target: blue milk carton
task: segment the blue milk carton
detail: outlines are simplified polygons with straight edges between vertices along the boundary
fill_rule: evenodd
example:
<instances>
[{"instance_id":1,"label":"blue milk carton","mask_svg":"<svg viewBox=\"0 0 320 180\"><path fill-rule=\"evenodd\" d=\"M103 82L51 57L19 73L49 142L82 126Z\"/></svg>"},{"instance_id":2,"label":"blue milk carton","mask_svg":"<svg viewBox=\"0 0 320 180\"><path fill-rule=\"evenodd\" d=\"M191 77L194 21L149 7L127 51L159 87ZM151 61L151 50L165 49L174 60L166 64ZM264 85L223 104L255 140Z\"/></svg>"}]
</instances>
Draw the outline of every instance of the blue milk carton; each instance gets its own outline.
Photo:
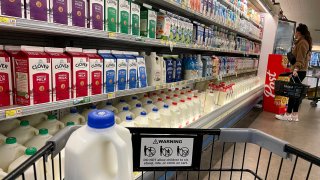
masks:
<instances>
[{"instance_id":1,"label":"blue milk carton","mask_svg":"<svg viewBox=\"0 0 320 180\"><path fill-rule=\"evenodd\" d=\"M128 66L128 71L127 69L128 75L128 88L131 89L137 88L137 61L134 55L133 55L129 52L125 52L125 55L127 60Z\"/></svg>"},{"instance_id":2,"label":"blue milk carton","mask_svg":"<svg viewBox=\"0 0 320 180\"><path fill-rule=\"evenodd\" d=\"M147 78L146 67L145 60L143 56L140 56L138 52L131 52L132 55L136 58L137 62L137 76L138 86L139 88L143 88L148 86L147 82Z\"/></svg>"},{"instance_id":3,"label":"blue milk carton","mask_svg":"<svg viewBox=\"0 0 320 180\"><path fill-rule=\"evenodd\" d=\"M174 78L173 82L177 82L182 80L182 59L177 56L173 56L172 58L173 62L173 67L175 71L174 72Z\"/></svg>"},{"instance_id":4,"label":"blue milk carton","mask_svg":"<svg viewBox=\"0 0 320 180\"><path fill-rule=\"evenodd\" d=\"M173 82L173 69L174 71L173 64L173 59L172 61L171 57L164 57L165 62L166 66L166 83L170 83Z\"/></svg>"},{"instance_id":5,"label":"blue milk carton","mask_svg":"<svg viewBox=\"0 0 320 180\"><path fill-rule=\"evenodd\" d=\"M122 51L118 51L112 50L111 52L116 59L117 64L116 68L117 66L116 75L117 73L116 84L117 90L126 90L127 88L128 75L127 71L128 69L128 65L126 57L123 53Z\"/></svg>"},{"instance_id":6,"label":"blue milk carton","mask_svg":"<svg viewBox=\"0 0 320 180\"><path fill-rule=\"evenodd\" d=\"M98 53L103 59L104 68L103 71L103 75L104 93L107 93L114 92L116 88L115 89L116 83L116 75L117 77L116 70L116 58L112 55L110 50L99 50Z\"/></svg>"}]
</instances>

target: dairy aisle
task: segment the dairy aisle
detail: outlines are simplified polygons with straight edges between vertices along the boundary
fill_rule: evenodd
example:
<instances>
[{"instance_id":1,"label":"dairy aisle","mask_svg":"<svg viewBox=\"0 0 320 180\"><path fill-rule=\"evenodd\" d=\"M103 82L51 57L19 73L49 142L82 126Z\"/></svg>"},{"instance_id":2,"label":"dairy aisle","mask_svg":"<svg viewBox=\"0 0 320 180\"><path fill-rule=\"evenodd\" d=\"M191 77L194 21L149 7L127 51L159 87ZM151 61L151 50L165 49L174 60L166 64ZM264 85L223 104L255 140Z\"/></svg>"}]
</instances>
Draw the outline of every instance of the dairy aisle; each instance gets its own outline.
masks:
<instances>
[{"instance_id":1,"label":"dairy aisle","mask_svg":"<svg viewBox=\"0 0 320 180\"><path fill-rule=\"evenodd\" d=\"M210 129L234 124L240 119L227 119L237 112L246 112L262 99L263 81L258 75L261 68L261 58L263 39L265 10L254 2L226 0L191 1L155 0L148 1L142 0L130 1L126 0L94 1L44 1L33 6L32 2L23 2L19 5L8 1L0 4L0 131L0 179L9 174L41 149L49 139L62 132L76 127L109 128L115 123L118 141L112 141L115 147L121 146L119 141L129 142L126 127L161 128L189 128ZM44 164L40 160L36 162L37 178L58 179L71 176L71 164L80 163L70 159L71 148L79 145L75 142L65 147L58 156L50 156L50 160ZM129 166L125 171L129 171L128 175L116 173L119 177L141 178L142 173L133 171ZM35 179L34 171L30 168L26 170L26 179ZM110 164L114 159L107 162L98 162L102 166L109 167L112 175L114 167ZM117 156L112 146L108 153L100 156ZM98 119L102 117L106 119L115 116L103 124L99 124ZM103 142L112 142L108 139L104 140L100 139L99 143L103 146ZM78 146L89 151L90 147ZM91 150L100 153L99 148ZM91 168L87 165L83 170ZM47 171L43 171L45 165Z\"/></svg>"}]
</instances>

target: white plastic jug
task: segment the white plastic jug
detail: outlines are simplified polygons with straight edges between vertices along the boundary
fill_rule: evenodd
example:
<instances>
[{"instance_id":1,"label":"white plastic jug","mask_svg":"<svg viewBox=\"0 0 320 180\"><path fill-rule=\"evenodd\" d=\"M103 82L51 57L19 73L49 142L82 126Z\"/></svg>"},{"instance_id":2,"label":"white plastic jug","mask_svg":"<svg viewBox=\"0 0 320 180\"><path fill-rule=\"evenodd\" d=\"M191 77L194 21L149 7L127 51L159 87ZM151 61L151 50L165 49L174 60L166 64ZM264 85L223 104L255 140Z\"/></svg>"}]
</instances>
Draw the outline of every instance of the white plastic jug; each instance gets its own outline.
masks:
<instances>
[{"instance_id":1,"label":"white plastic jug","mask_svg":"<svg viewBox=\"0 0 320 180\"><path fill-rule=\"evenodd\" d=\"M112 106L112 103L110 102L106 102L106 106L101 109L103 110L107 110L111 111L116 114L119 113L118 109L116 107Z\"/></svg>"},{"instance_id":2,"label":"white plastic jug","mask_svg":"<svg viewBox=\"0 0 320 180\"><path fill-rule=\"evenodd\" d=\"M184 92L181 92L179 97L181 101L182 98L182 100L186 100L187 98L187 97Z\"/></svg>"},{"instance_id":3,"label":"white plastic jug","mask_svg":"<svg viewBox=\"0 0 320 180\"><path fill-rule=\"evenodd\" d=\"M161 70L162 82L160 83L165 84L166 82L166 70L167 72L166 67L166 63L163 57L164 56L158 56L158 57L160 60L161 66Z\"/></svg>"},{"instance_id":4,"label":"white plastic jug","mask_svg":"<svg viewBox=\"0 0 320 180\"><path fill-rule=\"evenodd\" d=\"M158 109L158 107L157 109L156 107L151 110L153 111L149 113L148 116L149 127L159 127L161 126L161 122L160 115Z\"/></svg>"},{"instance_id":5,"label":"white plastic jug","mask_svg":"<svg viewBox=\"0 0 320 180\"><path fill-rule=\"evenodd\" d=\"M158 98L158 100L155 104L155 105L159 110L163 108L165 104L165 101L164 103L162 98Z\"/></svg>"},{"instance_id":6,"label":"white plastic jug","mask_svg":"<svg viewBox=\"0 0 320 180\"><path fill-rule=\"evenodd\" d=\"M4 170L3 171L7 172L8 170L9 165L15 160L24 154L24 152L26 148L23 146L17 143L17 141L15 137L9 137L6 139L6 143L0 146L0 153L1 155L0 168Z\"/></svg>"},{"instance_id":7,"label":"white plastic jug","mask_svg":"<svg viewBox=\"0 0 320 180\"><path fill-rule=\"evenodd\" d=\"M135 118L135 115L131 112L130 112L128 107L126 106L122 108L124 109L119 113L117 115L121 120L121 122L125 121L127 116L133 116L131 117Z\"/></svg>"},{"instance_id":8,"label":"white plastic jug","mask_svg":"<svg viewBox=\"0 0 320 180\"><path fill-rule=\"evenodd\" d=\"M171 126L172 119L171 112L169 108L169 105L165 104L164 104L163 108L159 110L161 122L161 127L168 128L172 127Z\"/></svg>"},{"instance_id":9,"label":"white plastic jug","mask_svg":"<svg viewBox=\"0 0 320 180\"><path fill-rule=\"evenodd\" d=\"M8 120L0 121L0 133L5 135L9 132L18 127L19 127L20 123L20 121L16 119L10 119Z\"/></svg>"},{"instance_id":10,"label":"white plastic jug","mask_svg":"<svg viewBox=\"0 0 320 180\"><path fill-rule=\"evenodd\" d=\"M201 104L200 100L198 96L194 96L193 98L194 106L195 117L197 121L200 117L201 117L203 112L202 112L201 108Z\"/></svg>"},{"instance_id":11,"label":"white plastic jug","mask_svg":"<svg viewBox=\"0 0 320 180\"><path fill-rule=\"evenodd\" d=\"M156 107L154 104L153 105L151 100L149 101L148 101L146 105L145 104L144 109L146 109L146 112L149 114L152 110L152 109Z\"/></svg>"},{"instance_id":12,"label":"white plastic jug","mask_svg":"<svg viewBox=\"0 0 320 180\"><path fill-rule=\"evenodd\" d=\"M4 144L7 137L2 134L0 134L0 145Z\"/></svg>"},{"instance_id":13,"label":"white plastic jug","mask_svg":"<svg viewBox=\"0 0 320 180\"><path fill-rule=\"evenodd\" d=\"M213 111L215 107L214 101L215 103L215 97L216 99L214 92L212 91L210 91L206 93L205 103L204 108L204 113L208 114L209 113Z\"/></svg>"},{"instance_id":14,"label":"white plastic jug","mask_svg":"<svg viewBox=\"0 0 320 180\"><path fill-rule=\"evenodd\" d=\"M130 111L133 113L134 113L135 117L137 117L142 113L140 112L145 111L146 113L146 111L142 106L141 104L136 104L136 107Z\"/></svg>"},{"instance_id":15,"label":"white plastic jug","mask_svg":"<svg viewBox=\"0 0 320 180\"><path fill-rule=\"evenodd\" d=\"M171 96L166 96L166 99L164 100L165 104L172 105L173 100L169 97Z\"/></svg>"},{"instance_id":16,"label":"white plastic jug","mask_svg":"<svg viewBox=\"0 0 320 180\"><path fill-rule=\"evenodd\" d=\"M126 120L119 124L122 126L125 127L135 127L135 126L132 116L126 116Z\"/></svg>"},{"instance_id":17,"label":"white plastic jug","mask_svg":"<svg viewBox=\"0 0 320 180\"><path fill-rule=\"evenodd\" d=\"M177 128L180 127L181 129L182 125L182 121L180 107L179 109L178 104L177 102L173 102L171 107L170 109L172 117L171 119L172 119L174 126L173 124L173 128Z\"/></svg>"},{"instance_id":18,"label":"white plastic jug","mask_svg":"<svg viewBox=\"0 0 320 180\"><path fill-rule=\"evenodd\" d=\"M28 169L24 171L24 174L25 180L33 180L36 178L39 180L45 179L44 178L44 170L42 161L39 160L35 162L36 173L36 177L35 178L33 166L29 167ZM29 158L37 152L37 149L34 147L30 147L25 150L25 154L20 157L11 163L8 168L8 173L12 172L14 170L18 167ZM17 180L22 180L22 179L21 175Z\"/></svg>"},{"instance_id":19,"label":"white plastic jug","mask_svg":"<svg viewBox=\"0 0 320 180\"><path fill-rule=\"evenodd\" d=\"M115 125L114 115L111 111L103 110L98 110L90 113L88 119L88 124L82 127L73 133L66 144L65 151L65 179L70 180L90 180L88 179L97 180L129 180L133 179L132 174L133 174L132 149L131 135L128 129L121 126Z\"/></svg>"},{"instance_id":20,"label":"white plastic jug","mask_svg":"<svg viewBox=\"0 0 320 180\"><path fill-rule=\"evenodd\" d=\"M26 148L27 147L34 147L38 149L42 148L46 143L52 136L48 133L48 129L47 129L44 128L39 130L39 134L36 136L35 136L24 144Z\"/></svg>"},{"instance_id":21,"label":"white plastic jug","mask_svg":"<svg viewBox=\"0 0 320 180\"><path fill-rule=\"evenodd\" d=\"M5 172L0 168L0 179L2 179L7 176L7 173Z\"/></svg>"},{"instance_id":22,"label":"white plastic jug","mask_svg":"<svg viewBox=\"0 0 320 180\"><path fill-rule=\"evenodd\" d=\"M90 105L90 107L89 108L84 110L81 114L85 119L85 123L88 119L88 114L93 111L96 110L97 110L97 109L96 105Z\"/></svg>"},{"instance_id":23,"label":"white plastic jug","mask_svg":"<svg viewBox=\"0 0 320 180\"><path fill-rule=\"evenodd\" d=\"M134 121L136 127L149 127L147 113L144 111L142 111L139 116L136 117Z\"/></svg>"},{"instance_id":24,"label":"white plastic jug","mask_svg":"<svg viewBox=\"0 0 320 180\"><path fill-rule=\"evenodd\" d=\"M119 113L122 111L123 111L123 109L124 107L128 107L130 111L130 109L131 109L129 104L125 102L125 100L124 99L120 99L120 102L114 107L117 108Z\"/></svg>"},{"instance_id":25,"label":"white plastic jug","mask_svg":"<svg viewBox=\"0 0 320 180\"><path fill-rule=\"evenodd\" d=\"M48 120L41 123L37 126L38 129L42 129L43 128L48 129L49 134L51 135L55 135L57 132L65 127L64 123L61 122L57 120L55 115L49 115L48 118Z\"/></svg>"},{"instance_id":26,"label":"white plastic jug","mask_svg":"<svg viewBox=\"0 0 320 180\"><path fill-rule=\"evenodd\" d=\"M148 82L149 86L154 86L159 85L163 82L162 71L162 62L160 58L156 54L156 52L151 52L149 56L145 56L146 67L148 76L147 77Z\"/></svg>"},{"instance_id":27,"label":"white plastic jug","mask_svg":"<svg viewBox=\"0 0 320 180\"><path fill-rule=\"evenodd\" d=\"M86 120L85 117L80 114L79 113L77 109L75 108L71 108L70 111L70 113L66 115L61 119L59 120L66 125L68 121L69 123L70 121L75 123L75 125L81 125L85 124Z\"/></svg>"},{"instance_id":28,"label":"white plastic jug","mask_svg":"<svg viewBox=\"0 0 320 180\"><path fill-rule=\"evenodd\" d=\"M19 119L24 120L28 120L30 125L30 126L34 126L34 127L42 122L47 120L48 118L48 116L47 115L43 113L38 113L40 114L37 114L26 116Z\"/></svg>"},{"instance_id":29,"label":"white plastic jug","mask_svg":"<svg viewBox=\"0 0 320 180\"><path fill-rule=\"evenodd\" d=\"M180 102L180 98L179 98L178 94L174 94L172 100L176 102Z\"/></svg>"},{"instance_id":30,"label":"white plastic jug","mask_svg":"<svg viewBox=\"0 0 320 180\"><path fill-rule=\"evenodd\" d=\"M161 92L160 90L160 94L158 96L164 100L165 100L167 96L168 95L164 93L166 92L162 90Z\"/></svg>"},{"instance_id":31,"label":"white plastic jug","mask_svg":"<svg viewBox=\"0 0 320 180\"><path fill-rule=\"evenodd\" d=\"M32 138L38 134L38 130L35 128L29 125L29 121L24 120L20 122L20 126L7 134L8 137L14 137L16 138L18 143L20 144L24 144L25 143Z\"/></svg>"},{"instance_id":32,"label":"white plastic jug","mask_svg":"<svg viewBox=\"0 0 320 180\"><path fill-rule=\"evenodd\" d=\"M190 117L188 108L185 102L186 101L182 99L181 101L180 99L179 106L181 113L181 118L183 122L182 123L182 127L183 127L190 122Z\"/></svg>"},{"instance_id":33,"label":"white plastic jug","mask_svg":"<svg viewBox=\"0 0 320 180\"><path fill-rule=\"evenodd\" d=\"M129 104L131 109L135 108L137 104L141 104L143 103L139 101L137 96L132 96L130 101L127 103Z\"/></svg>"},{"instance_id":34,"label":"white plastic jug","mask_svg":"<svg viewBox=\"0 0 320 180\"><path fill-rule=\"evenodd\" d=\"M188 125L196 120L196 114L194 110L195 106L194 108L194 101L193 103L192 98L188 97L186 101L186 103L188 110L190 118L188 123L185 125Z\"/></svg>"},{"instance_id":35,"label":"white plastic jug","mask_svg":"<svg viewBox=\"0 0 320 180\"><path fill-rule=\"evenodd\" d=\"M151 97L150 99L149 96L146 94L144 94L144 97L140 100L143 106L146 105L148 101L152 101Z\"/></svg>"},{"instance_id":36,"label":"white plastic jug","mask_svg":"<svg viewBox=\"0 0 320 180\"><path fill-rule=\"evenodd\" d=\"M155 103L156 103L160 97L158 96L156 92L153 92L150 97L154 104Z\"/></svg>"}]
</instances>

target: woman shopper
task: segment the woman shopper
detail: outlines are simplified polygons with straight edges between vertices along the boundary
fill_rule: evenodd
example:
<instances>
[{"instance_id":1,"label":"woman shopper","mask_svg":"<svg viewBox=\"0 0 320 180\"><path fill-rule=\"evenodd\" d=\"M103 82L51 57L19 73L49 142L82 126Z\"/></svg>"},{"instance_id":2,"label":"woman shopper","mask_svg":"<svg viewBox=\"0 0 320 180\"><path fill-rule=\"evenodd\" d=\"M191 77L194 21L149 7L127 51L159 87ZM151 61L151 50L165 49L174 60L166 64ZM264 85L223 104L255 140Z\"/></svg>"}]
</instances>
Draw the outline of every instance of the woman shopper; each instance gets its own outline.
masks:
<instances>
[{"instance_id":1,"label":"woman shopper","mask_svg":"<svg viewBox=\"0 0 320 180\"><path fill-rule=\"evenodd\" d=\"M306 74L311 55L312 45L312 38L307 26L304 24L299 24L297 28L296 27L295 37L295 41L294 46L292 50L292 53L296 59L296 63L291 66L292 73L293 77L295 83L302 83L303 80L306 76ZM284 115L276 115L276 118L280 120L297 121L299 121L298 116L298 112L301 101L300 99L290 98L288 104L287 111ZM293 83L292 79L291 80Z\"/></svg>"}]
</instances>

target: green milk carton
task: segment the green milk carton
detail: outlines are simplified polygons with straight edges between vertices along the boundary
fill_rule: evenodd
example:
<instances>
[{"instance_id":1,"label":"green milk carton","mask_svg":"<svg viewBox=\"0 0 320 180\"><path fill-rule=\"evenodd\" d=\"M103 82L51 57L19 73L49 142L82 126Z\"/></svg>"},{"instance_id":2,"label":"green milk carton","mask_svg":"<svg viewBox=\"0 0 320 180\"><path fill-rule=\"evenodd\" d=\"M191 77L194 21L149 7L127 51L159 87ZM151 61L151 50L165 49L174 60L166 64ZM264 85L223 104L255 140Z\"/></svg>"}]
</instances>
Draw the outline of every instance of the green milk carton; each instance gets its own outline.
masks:
<instances>
[{"instance_id":1,"label":"green milk carton","mask_svg":"<svg viewBox=\"0 0 320 180\"><path fill-rule=\"evenodd\" d=\"M139 5L132 2L131 5L131 13L130 11L131 17L131 24L130 22L131 30L131 34L134 35L140 36L140 7Z\"/></svg>"},{"instance_id":2,"label":"green milk carton","mask_svg":"<svg viewBox=\"0 0 320 180\"><path fill-rule=\"evenodd\" d=\"M143 7L141 7L140 18L140 32L141 36L151 38L156 38L156 26L157 16L156 12L152 10L152 6L144 4L143 3Z\"/></svg>"},{"instance_id":3,"label":"green milk carton","mask_svg":"<svg viewBox=\"0 0 320 180\"><path fill-rule=\"evenodd\" d=\"M118 13L117 14L118 8L118 0L105 0L105 22L106 20L105 27L105 31L116 32L117 32L117 21L118 21L117 17Z\"/></svg>"},{"instance_id":4,"label":"green milk carton","mask_svg":"<svg viewBox=\"0 0 320 180\"><path fill-rule=\"evenodd\" d=\"M129 30L130 16L130 4L128 0L118 0L118 24L119 22L118 28L118 32L126 34L129 34Z\"/></svg>"}]
</instances>

